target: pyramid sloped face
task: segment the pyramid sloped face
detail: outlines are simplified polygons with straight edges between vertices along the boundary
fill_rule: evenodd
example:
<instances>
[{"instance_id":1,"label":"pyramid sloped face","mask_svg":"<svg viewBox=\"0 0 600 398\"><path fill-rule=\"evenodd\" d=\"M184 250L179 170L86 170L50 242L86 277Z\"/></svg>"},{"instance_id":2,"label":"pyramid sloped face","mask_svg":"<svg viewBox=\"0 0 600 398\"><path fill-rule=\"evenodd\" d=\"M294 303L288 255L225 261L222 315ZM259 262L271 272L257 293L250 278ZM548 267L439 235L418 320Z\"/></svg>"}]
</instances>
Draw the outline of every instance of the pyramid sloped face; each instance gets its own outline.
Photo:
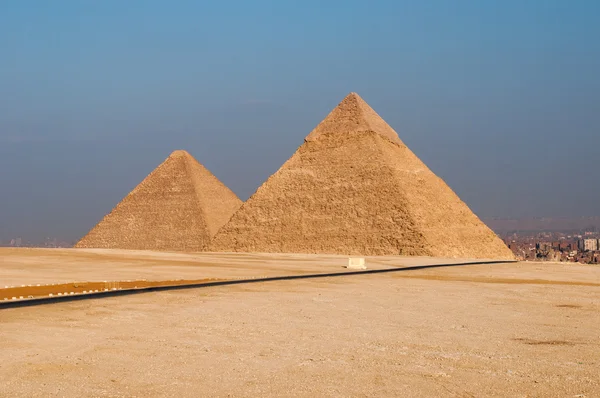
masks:
<instances>
[{"instance_id":1,"label":"pyramid sloped face","mask_svg":"<svg viewBox=\"0 0 600 398\"><path fill-rule=\"evenodd\" d=\"M444 182L433 173L399 140L391 140L384 134L369 130L347 132L335 131L310 137L282 167L264 183L217 234L209 247L213 251L323 253L353 255L415 255L445 257L513 259L512 253L504 244L458 197Z\"/></svg>"},{"instance_id":2,"label":"pyramid sloped face","mask_svg":"<svg viewBox=\"0 0 600 398\"><path fill-rule=\"evenodd\" d=\"M210 240L217 231L241 205L239 198L185 151L175 151L131 192L85 236L74 246L81 248L111 248L143 250L200 251Z\"/></svg>"},{"instance_id":3,"label":"pyramid sloped face","mask_svg":"<svg viewBox=\"0 0 600 398\"><path fill-rule=\"evenodd\" d=\"M426 237L428 246L433 256L440 257L502 259L514 259L513 254L503 242L470 209L453 191L442 179L437 176L405 146L398 146L380 139L381 155L387 159L387 165L394 175L394 180L402 187L410 213L414 218L420 232Z\"/></svg>"},{"instance_id":4,"label":"pyramid sloped face","mask_svg":"<svg viewBox=\"0 0 600 398\"><path fill-rule=\"evenodd\" d=\"M424 237L419 233L415 221L409 213L401 187L392 184L394 176L381 157L375 134L366 134L350 139L343 136L331 136L317 142L307 142L272 176L259 189L218 233L212 242L211 250L220 251L364 254L382 255L386 254L429 255ZM396 200L390 202L390 196Z\"/></svg>"}]
</instances>

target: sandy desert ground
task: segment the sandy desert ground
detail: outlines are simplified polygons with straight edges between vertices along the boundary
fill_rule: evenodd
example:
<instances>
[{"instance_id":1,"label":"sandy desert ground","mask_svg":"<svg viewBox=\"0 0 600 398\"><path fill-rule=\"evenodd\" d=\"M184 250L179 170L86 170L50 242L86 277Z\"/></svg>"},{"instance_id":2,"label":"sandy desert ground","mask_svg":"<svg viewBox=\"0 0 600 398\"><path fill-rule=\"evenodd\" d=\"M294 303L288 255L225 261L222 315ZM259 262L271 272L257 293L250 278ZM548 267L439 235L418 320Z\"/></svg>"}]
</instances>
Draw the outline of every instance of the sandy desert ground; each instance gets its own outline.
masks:
<instances>
[{"instance_id":1,"label":"sandy desert ground","mask_svg":"<svg viewBox=\"0 0 600 398\"><path fill-rule=\"evenodd\" d=\"M482 397L600 397L600 267L561 264L507 263L440 268L368 275L352 275L314 279L255 283L133 295L0 310L0 397L59 397L333 396ZM6 278L17 284L39 274L39 282L89 275L139 277L140 267L151 267L146 276L170 275L169 265L178 277L198 276L199 267L172 259L178 255L154 253L126 253L98 254L81 252L86 261L66 251L61 261L51 264L48 259L57 253L11 253L0 266L0 284ZM223 258L227 275L247 273L250 265L265 275L282 264L287 271L342 267L343 257L271 259L250 256L256 260ZM410 265L411 260L387 258L369 260L381 267ZM120 272L117 265L102 266L114 262L126 264ZM88 272L76 268L79 263L88 264ZM414 262L425 265L429 259L417 258ZM109 269L112 274L102 274L99 269Z\"/></svg>"},{"instance_id":2,"label":"sandy desert ground","mask_svg":"<svg viewBox=\"0 0 600 398\"><path fill-rule=\"evenodd\" d=\"M174 279L223 278L241 278L343 271L349 257L338 255L227 253L192 253L101 249L30 249L0 248L0 279L7 285L47 283L65 283L75 281L93 281L139 279L157 280ZM455 263L482 260L420 257L378 256L366 258L370 269L381 269L408 266Z\"/></svg>"},{"instance_id":3,"label":"sandy desert ground","mask_svg":"<svg viewBox=\"0 0 600 398\"><path fill-rule=\"evenodd\" d=\"M256 254L232 253L193 253L119 250L111 249L28 249L0 248L0 307L7 305L6 301L35 299L71 295L80 295L113 290L143 289L151 287L212 283L218 281L232 281L313 274L357 272L346 268L348 257L335 255L275 254L270 253ZM438 264L448 264L481 260L418 257L381 256L367 258L369 271Z\"/></svg>"}]
</instances>

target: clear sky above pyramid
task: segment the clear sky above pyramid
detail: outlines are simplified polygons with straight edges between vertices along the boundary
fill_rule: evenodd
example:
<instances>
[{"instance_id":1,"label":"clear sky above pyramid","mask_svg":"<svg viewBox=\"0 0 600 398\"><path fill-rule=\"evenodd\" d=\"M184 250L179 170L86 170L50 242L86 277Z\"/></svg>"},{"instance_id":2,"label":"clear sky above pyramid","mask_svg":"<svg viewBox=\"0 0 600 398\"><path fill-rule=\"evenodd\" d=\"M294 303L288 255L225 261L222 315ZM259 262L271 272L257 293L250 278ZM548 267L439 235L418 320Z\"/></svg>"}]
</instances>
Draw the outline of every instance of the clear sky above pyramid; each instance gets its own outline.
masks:
<instances>
[{"instance_id":1,"label":"clear sky above pyramid","mask_svg":"<svg viewBox=\"0 0 600 398\"><path fill-rule=\"evenodd\" d=\"M243 200L287 159L311 129L348 93L356 90L398 133L401 139L481 217L565 216L599 215L600 187L594 183L600 136L600 46L599 1L501 1L328 1L283 2L279 1L184 2L148 1L57 2L8 0L0 2L0 55L4 61L0 70L0 239L58 237L76 239L138 183L166 152L185 147Z\"/></svg>"}]
</instances>

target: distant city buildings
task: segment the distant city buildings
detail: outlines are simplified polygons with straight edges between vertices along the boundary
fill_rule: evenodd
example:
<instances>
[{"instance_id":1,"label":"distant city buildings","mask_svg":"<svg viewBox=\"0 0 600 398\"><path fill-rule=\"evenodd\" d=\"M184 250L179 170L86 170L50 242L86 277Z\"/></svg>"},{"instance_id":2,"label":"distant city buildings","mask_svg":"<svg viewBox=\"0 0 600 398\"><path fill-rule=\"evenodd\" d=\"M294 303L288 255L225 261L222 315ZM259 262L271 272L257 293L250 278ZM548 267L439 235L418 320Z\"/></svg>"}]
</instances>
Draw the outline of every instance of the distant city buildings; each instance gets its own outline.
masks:
<instances>
[{"instance_id":1,"label":"distant city buildings","mask_svg":"<svg viewBox=\"0 0 600 398\"><path fill-rule=\"evenodd\" d=\"M595 231L586 231L582 233L572 234L557 232L542 232L530 234L520 234L514 233L505 238L505 242L513 252L518 259L524 261L550 261L573 262L592 264L596 264L600 263L600 233Z\"/></svg>"},{"instance_id":2,"label":"distant city buildings","mask_svg":"<svg viewBox=\"0 0 600 398\"><path fill-rule=\"evenodd\" d=\"M65 248L72 247L74 243L65 241L57 238L52 238L48 237L40 241L36 240L29 240L18 237L5 240L0 239L0 247L35 247L58 248Z\"/></svg>"},{"instance_id":3,"label":"distant city buildings","mask_svg":"<svg viewBox=\"0 0 600 398\"><path fill-rule=\"evenodd\" d=\"M590 251L595 251L599 250L599 243L598 239L583 239L579 240L579 248L580 250L585 252Z\"/></svg>"}]
</instances>

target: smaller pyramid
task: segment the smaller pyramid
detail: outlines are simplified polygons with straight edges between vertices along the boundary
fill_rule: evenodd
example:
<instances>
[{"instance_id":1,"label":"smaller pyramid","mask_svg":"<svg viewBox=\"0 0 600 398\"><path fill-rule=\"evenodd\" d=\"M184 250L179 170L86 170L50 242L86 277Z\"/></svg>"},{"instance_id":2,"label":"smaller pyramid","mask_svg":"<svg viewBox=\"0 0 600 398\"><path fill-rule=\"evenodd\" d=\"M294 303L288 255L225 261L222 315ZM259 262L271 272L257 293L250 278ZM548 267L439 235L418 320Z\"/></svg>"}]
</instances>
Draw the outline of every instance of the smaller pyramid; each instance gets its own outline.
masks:
<instances>
[{"instance_id":1,"label":"smaller pyramid","mask_svg":"<svg viewBox=\"0 0 600 398\"><path fill-rule=\"evenodd\" d=\"M175 151L137 186L107 215L74 246L78 248L107 248L137 250L191 251L200 251L241 205L241 200L209 171L184 150Z\"/></svg>"}]
</instances>

